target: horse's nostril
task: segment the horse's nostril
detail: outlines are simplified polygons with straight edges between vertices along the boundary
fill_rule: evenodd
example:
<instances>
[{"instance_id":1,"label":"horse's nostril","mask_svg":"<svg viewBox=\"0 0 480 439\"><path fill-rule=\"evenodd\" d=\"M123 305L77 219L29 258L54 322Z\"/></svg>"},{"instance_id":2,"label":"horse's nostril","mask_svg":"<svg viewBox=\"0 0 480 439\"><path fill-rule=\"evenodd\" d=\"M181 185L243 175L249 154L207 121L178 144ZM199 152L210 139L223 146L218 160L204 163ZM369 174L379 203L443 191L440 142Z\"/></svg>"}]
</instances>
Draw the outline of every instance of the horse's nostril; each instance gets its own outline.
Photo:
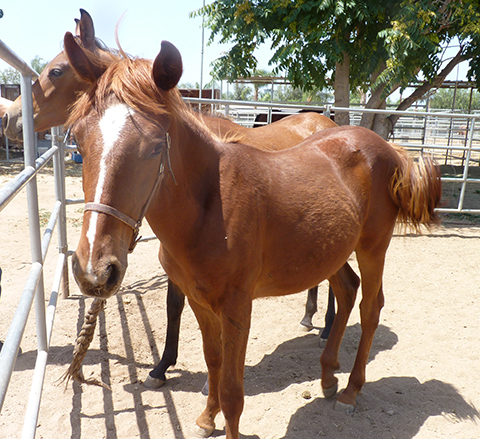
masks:
<instances>
[{"instance_id":1,"label":"horse's nostril","mask_svg":"<svg viewBox=\"0 0 480 439\"><path fill-rule=\"evenodd\" d=\"M115 263L110 263L107 267L106 272L107 270L107 274L106 289L109 291L117 287L117 286L121 279L121 272L117 264Z\"/></svg>"}]
</instances>

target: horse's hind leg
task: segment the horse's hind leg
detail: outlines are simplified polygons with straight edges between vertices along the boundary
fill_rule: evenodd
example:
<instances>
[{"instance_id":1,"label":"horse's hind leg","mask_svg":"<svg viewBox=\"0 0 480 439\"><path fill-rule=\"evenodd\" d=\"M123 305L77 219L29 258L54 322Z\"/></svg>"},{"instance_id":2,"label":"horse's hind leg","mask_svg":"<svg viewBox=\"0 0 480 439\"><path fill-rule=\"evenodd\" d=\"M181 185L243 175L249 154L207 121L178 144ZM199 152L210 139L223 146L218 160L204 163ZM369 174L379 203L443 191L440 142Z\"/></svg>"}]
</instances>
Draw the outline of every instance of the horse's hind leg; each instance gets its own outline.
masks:
<instances>
[{"instance_id":1,"label":"horse's hind leg","mask_svg":"<svg viewBox=\"0 0 480 439\"><path fill-rule=\"evenodd\" d=\"M336 393L338 380L333 373L339 369L338 353L348 320L349 316L354 305L360 280L347 262L339 271L332 276L329 280L335 294L338 306L338 310L334 320L331 332L320 360L322 368L322 376L321 383L324 395L329 398Z\"/></svg>"},{"instance_id":2,"label":"horse's hind leg","mask_svg":"<svg viewBox=\"0 0 480 439\"><path fill-rule=\"evenodd\" d=\"M346 409L348 413L354 410L356 396L364 385L366 379L365 376L366 366L374 335L379 323L380 312L384 304L384 298L382 286L382 281L385 252L379 251L375 253L371 251L367 253L357 249L357 258L362 280L362 300L360 304L360 315L362 332L354 365L346 389L339 395L337 403L337 408Z\"/></svg>"},{"instance_id":3,"label":"horse's hind leg","mask_svg":"<svg viewBox=\"0 0 480 439\"><path fill-rule=\"evenodd\" d=\"M300 323L303 326L309 331L313 329L313 324L312 320L313 316L317 311L318 289L318 285L309 289L307 295L307 299L305 307L305 314L303 318Z\"/></svg>"},{"instance_id":4,"label":"horse's hind leg","mask_svg":"<svg viewBox=\"0 0 480 439\"><path fill-rule=\"evenodd\" d=\"M325 346L330 334L333 324L335 317L335 296L331 285L329 284L328 304L327 309L325 316L325 326L320 336L320 345Z\"/></svg>"},{"instance_id":5,"label":"horse's hind leg","mask_svg":"<svg viewBox=\"0 0 480 439\"><path fill-rule=\"evenodd\" d=\"M169 279L167 289L167 330L165 348L160 362L149 374L143 385L151 389L160 387L165 383L166 379L165 373L168 367L175 365L178 355L178 349L181 315L184 309L185 297L180 288Z\"/></svg>"}]
</instances>

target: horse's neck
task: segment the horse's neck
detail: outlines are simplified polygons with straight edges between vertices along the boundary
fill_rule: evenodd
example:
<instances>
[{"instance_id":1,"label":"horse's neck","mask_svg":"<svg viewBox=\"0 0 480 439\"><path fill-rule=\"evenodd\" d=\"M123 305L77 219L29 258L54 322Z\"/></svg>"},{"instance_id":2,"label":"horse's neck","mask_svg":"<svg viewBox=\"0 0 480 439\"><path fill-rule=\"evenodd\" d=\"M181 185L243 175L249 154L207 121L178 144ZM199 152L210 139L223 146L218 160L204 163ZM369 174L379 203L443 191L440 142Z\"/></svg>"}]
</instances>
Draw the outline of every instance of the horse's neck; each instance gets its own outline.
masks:
<instances>
[{"instance_id":1,"label":"horse's neck","mask_svg":"<svg viewBox=\"0 0 480 439\"><path fill-rule=\"evenodd\" d=\"M172 123L170 130L170 135L172 139L172 145L170 151L172 162L172 166L178 166L183 170L185 180L191 180L193 185L197 185L199 180L204 180L214 169L218 169L218 164L221 152L223 147L220 141L212 133L207 125L191 116L184 119L179 122Z\"/></svg>"},{"instance_id":2,"label":"horse's neck","mask_svg":"<svg viewBox=\"0 0 480 439\"><path fill-rule=\"evenodd\" d=\"M157 197L150 211L156 217L161 216L162 220L157 222L161 234L165 227L170 232L177 227L193 230L198 221L198 217L204 214L203 210L209 199L216 198L219 193L219 164L222 147L208 132L204 127L197 123L172 124L169 131L171 139L171 146L169 152L169 157L164 160L164 176Z\"/></svg>"}]
</instances>

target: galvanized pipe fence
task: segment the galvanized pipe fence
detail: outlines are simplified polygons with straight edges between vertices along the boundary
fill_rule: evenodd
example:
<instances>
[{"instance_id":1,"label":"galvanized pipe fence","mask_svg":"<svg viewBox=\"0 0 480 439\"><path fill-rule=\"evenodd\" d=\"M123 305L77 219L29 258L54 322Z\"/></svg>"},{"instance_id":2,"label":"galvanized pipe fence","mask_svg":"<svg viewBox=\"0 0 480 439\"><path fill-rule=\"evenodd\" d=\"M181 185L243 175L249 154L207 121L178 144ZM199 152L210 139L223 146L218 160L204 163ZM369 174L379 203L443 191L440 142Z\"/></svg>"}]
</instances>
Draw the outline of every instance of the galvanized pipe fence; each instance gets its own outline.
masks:
<instances>
[{"instance_id":1,"label":"galvanized pipe fence","mask_svg":"<svg viewBox=\"0 0 480 439\"><path fill-rule=\"evenodd\" d=\"M0 213L25 187L27 192L27 200L31 254L31 269L0 353L0 411L2 409L29 314L33 304L35 309L37 345L37 357L28 404L26 409L25 420L21 437L25 439L35 437L38 416L47 360L57 301L59 294L68 295L67 254L67 244L65 202L65 156L63 139L59 128L53 129L52 146L37 160L37 154L33 121L32 88L32 80L37 78L38 74L34 71L6 45L0 39L0 57L20 72L21 78L22 111L23 117L24 170L0 189ZM37 181L36 176L53 158L56 200L45 233L41 236ZM55 227L58 226L58 262L50 293L48 306L45 308L45 288L43 274L43 266ZM11 316L1 316L6 319Z\"/></svg>"},{"instance_id":2,"label":"galvanized pipe fence","mask_svg":"<svg viewBox=\"0 0 480 439\"><path fill-rule=\"evenodd\" d=\"M235 101L216 99L183 98L191 104L211 105L211 111L231 118L236 122L251 127L254 123L255 115L262 113L267 113L267 123L271 123L272 117L276 112L280 114L293 114L301 110L321 112L328 117L334 112L350 112L350 125L359 125L362 114L366 113L392 115L400 116L393 133L391 140L408 150L428 154L445 157L445 161L455 153L462 154L459 158L460 163L463 168L462 177L442 177L442 183L450 182L460 185L460 194L457 207L445 208L439 208L438 212L480 214L480 207L471 209L464 208L464 202L467 185L479 185L480 178L469 177L469 171L476 161L480 166L480 114L465 114L441 112L403 111L368 109L351 107L347 108L335 107L331 105L318 106L262 102ZM462 134L454 134L462 130Z\"/></svg>"}]
</instances>

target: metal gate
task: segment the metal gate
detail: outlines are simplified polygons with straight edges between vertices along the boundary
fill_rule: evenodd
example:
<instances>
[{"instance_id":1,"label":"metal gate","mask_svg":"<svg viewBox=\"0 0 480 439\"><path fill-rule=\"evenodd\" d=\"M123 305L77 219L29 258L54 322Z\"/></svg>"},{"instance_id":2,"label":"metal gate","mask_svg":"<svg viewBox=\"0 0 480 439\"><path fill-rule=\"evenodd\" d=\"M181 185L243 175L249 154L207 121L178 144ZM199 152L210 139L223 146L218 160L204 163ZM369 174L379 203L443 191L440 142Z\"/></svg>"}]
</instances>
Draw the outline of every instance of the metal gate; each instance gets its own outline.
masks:
<instances>
[{"instance_id":1,"label":"metal gate","mask_svg":"<svg viewBox=\"0 0 480 439\"><path fill-rule=\"evenodd\" d=\"M32 80L37 78L38 74L33 70L0 40L0 57L15 68L21 73L21 84L24 149L24 170L0 189L0 213L26 186L31 250L31 268L0 354L0 412L3 405L25 327L32 304L35 303L37 346L37 355L30 396L27 407L23 429L22 438L33 438L35 434L55 311L59 291L68 296L67 249L65 198L65 151L59 128L52 129L52 146L40 158L36 158L35 136L33 122L32 91ZM53 158L56 201L45 232L41 237L37 182L37 174ZM43 266L56 224L58 228L58 262L50 293L48 306L45 308L45 289L43 275Z\"/></svg>"}]
</instances>

